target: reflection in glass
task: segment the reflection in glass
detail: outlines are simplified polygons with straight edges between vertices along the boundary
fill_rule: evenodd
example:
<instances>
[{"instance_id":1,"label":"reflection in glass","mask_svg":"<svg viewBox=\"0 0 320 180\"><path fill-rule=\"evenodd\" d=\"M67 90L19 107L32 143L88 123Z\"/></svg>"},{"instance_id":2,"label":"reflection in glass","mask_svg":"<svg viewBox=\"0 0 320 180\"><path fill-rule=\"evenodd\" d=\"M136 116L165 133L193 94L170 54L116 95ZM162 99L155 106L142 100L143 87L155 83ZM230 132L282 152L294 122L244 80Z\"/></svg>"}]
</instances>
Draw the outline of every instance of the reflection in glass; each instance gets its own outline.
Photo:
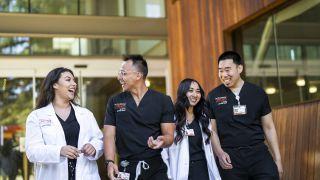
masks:
<instances>
[{"instance_id":1,"label":"reflection in glass","mask_svg":"<svg viewBox=\"0 0 320 180\"><path fill-rule=\"evenodd\" d=\"M146 39L142 40L136 39L104 39L74 38L65 38L59 37L49 38L27 37L0 37L0 55L54 55L77 56L120 56L124 54L141 54L148 57L167 57L167 45L166 40L160 40Z\"/></svg>"},{"instance_id":2,"label":"reflection in glass","mask_svg":"<svg viewBox=\"0 0 320 180\"><path fill-rule=\"evenodd\" d=\"M166 41L164 40L129 40L127 43L127 54L141 54L144 56L167 56L167 50Z\"/></svg>"},{"instance_id":3,"label":"reflection in glass","mask_svg":"<svg viewBox=\"0 0 320 180\"><path fill-rule=\"evenodd\" d=\"M0 12L28 12L28 0L0 0Z\"/></svg>"},{"instance_id":4,"label":"reflection in glass","mask_svg":"<svg viewBox=\"0 0 320 180\"><path fill-rule=\"evenodd\" d=\"M8 55L28 55L29 53L30 39L29 37L0 37L0 50L1 54Z\"/></svg>"},{"instance_id":5,"label":"reflection in glass","mask_svg":"<svg viewBox=\"0 0 320 180\"><path fill-rule=\"evenodd\" d=\"M123 1L124 0L80 0L80 14L83 15L88 15L107 16L124 16L124 9L125 5Z\"/></svg>"},{"instance_id":6,"label":"reflection in glass","mask_svg":"<svg viewBox=\"0 0 320 180\"><path fill-rule=\"evenodd\" d=\"M35 13L52 14L60 14L77 15L78 13L78 5L77 1L79 0L30 0L31 6L31 13Z\"/></svg>"},{"instance_id":7,"label":"reflection in glass","mask_svg":"<svg viewBox=\"0 0 320 180\"><path fill-rule=\"evenodd\" d=\"M23 168L23 153L21 149L23 142L25 122L28 115L32 110L32 78L26 78L6 77L4 78L0 78L0 126L3 131L3 136L1 136L2 140L0 144L0 153L1 173L0 175L1 179L6 179L8 176L10 179L21 178L25 172ZM32 167L28 166L28 170L30 171Z\"/></svg>"},{"instance_id":8,"label":"reflection in glass","mask_svg":"<svg viewBox=\"0 0 320 180\"><path fill-rule=\"evenodd\" d=\"M160 18L165 17L165 4L164 0L125 0L126 6L126 16L136 16L152 18Z\"/></svg>"},{"instance_id":9,"label":"reflection in glass","mask_svg":"<svg viewBox=\"0 0 320 180\"><path fill-rule=\"evenodd\" d=\"M31 45L30 50L32 55L78 55L79 53L79 43L77 38L31 38L30 43Z\"/></svg>"},{"instance_id":10,"label":"reflection in glass","mask_svg":"<svg viewBox=\"0 0 320 180\"><path fill-rule=\"evenodd\" d=\"M0 12L18 12L29 13L28 2L30 1L30 13L43 14L53 14L76 15L83 15L106 16L124 16L135 17L158 18L165 18L165 0L4 0L0 0Z\"/></svg>"},{"instance_id":11,"label":"reflection in glass","mask_svg":"<svg viewBox=\"0 0 320 180\"><path fill-rule=\"evenodd\" d=\"M281 92L277 75L276 49L275 48L273 28L273 19L269 17L265 17L250 26L239 29L235 34L242 35L243 45L235 48L240 50L237 51L243 53L243 58L245 62L245 73L246 75L245 80L246 80L260 86L268 93L269 99L271 106L275 106L281 104L280 94ZM243 50L240 49L243 48Z\"/></svg>"},{"instance_id":12,"label":"reflection in glass","mask_svg":"<svg viewBox=\"0 0 320 180\"><path fill-rule=\"evenodd\" d=\"M283 11L276 14L277 30L278 31L277 40L279 46L278 50L279 54L279 62L284 61L290 61L287 63L279 63L279 70L282 81L284 83L283 90L283 99L285 104L288 104L306 101L319 98L319 92L309 93L309 87L316 87L320 85L320 55L319 57L320 38L319 31L314 29L320 29L320 2L310 2L303 2L305 3L310 3L310 6L296 5L297 9L292 6L287 8ZM290 66L291 73L288 72Z\"/></svg>"},{"instance_id":13,"label":"reflection in glass","mask_svg":"<svg viewBox=\"0 0 320 180\"><path fill-rule=\"evenodd\" d=\"M287 8L276 13L260 19L253 24L243 26L234 32L235 40L241 43L235 43L235 49L243 54L245 60L246 70L246 76L247 80L252 81L268 90L270 99L272 105L290 104L312 100L319 99L320 95L319 89L320 83L320 36L319 32L320 26L320 1L305 0L298 2ZM274 96L280 92L279 96Z\"/></svg>"},{"instance_id":14,"label":"reflection in glass","mask_svg":"<svg viewBox=\"0 0 320 180\"><path fill-rule=\"evenodd\" d=\"M126 41L123 39L92 39L82 38L80 39L81 51L81 55L84 56L95 55L99 55L118 56L126 53Z\"/></svg>"}]
</instances>

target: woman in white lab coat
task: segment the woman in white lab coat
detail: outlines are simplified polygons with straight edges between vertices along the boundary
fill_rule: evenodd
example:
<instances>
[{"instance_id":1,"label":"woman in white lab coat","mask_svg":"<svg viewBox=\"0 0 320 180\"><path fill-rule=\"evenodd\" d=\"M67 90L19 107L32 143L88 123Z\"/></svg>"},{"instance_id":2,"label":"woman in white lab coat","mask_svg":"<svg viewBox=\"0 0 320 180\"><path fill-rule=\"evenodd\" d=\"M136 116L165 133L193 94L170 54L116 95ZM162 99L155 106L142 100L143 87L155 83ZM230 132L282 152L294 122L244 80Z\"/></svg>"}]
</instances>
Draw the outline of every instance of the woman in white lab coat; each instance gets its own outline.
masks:
<instances>
[{"instance_id":1,"label":"woman in white lab coat","mask_svg":"<svg viewBox=\"0 0 320 180\"><path fill-rule=\"evenodd\" d=\"M96 161L103 153L103 147L102 134L92 113L88 110L77 105L74 101L77 96L77 86L72 70L62 67L51 70L43 81L35 110L30 113L27 119L26 126L26 153L29 160L35 164L35 178L38 180L77 180L100 179L97 166Z\"/></svg>"},{"instance_id":2,"label":"woman in white lab coat","mask_svg":"<svg viewBox=\"0 0 320 180\"><path fill-rule=\"evenodd\" d=\"M207 112L204 94L204 92L199 83L193 79L184 79L179 86L177 94L177 99L175 106L176 129L174 142L172 146L163 150L162 155L163 158L168 167L168 173L169 179L176 180L219 180L221 179L218 171L213 152L210 139L211 135L211 127Z\"/></svg>"}]
</instances>

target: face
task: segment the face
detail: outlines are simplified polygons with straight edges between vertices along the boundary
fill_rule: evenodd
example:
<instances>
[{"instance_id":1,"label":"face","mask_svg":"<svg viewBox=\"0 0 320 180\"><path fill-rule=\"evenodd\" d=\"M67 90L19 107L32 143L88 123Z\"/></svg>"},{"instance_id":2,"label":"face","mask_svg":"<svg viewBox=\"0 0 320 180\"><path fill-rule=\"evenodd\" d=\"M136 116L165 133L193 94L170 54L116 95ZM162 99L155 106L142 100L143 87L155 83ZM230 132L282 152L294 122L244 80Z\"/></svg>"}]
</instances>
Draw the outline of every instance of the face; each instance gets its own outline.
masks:
<instances>
[{"instance_id":1,"label":"face","mask_svg":"<svg viewBox=\"0 0 320 180\"><path fill-rule=\"evenodd\" d=\"M137 71L135 67L133 65L131 60L128 61L125 61L123 62L118 74L118 79L120 83L121 84L124 91L130 91L136 84L139 79L142 78L141 73Z\"/></svg>"},{"instance_id":2,"label":"face","mask_svg":"<svg viewBox=\"0 0 320 180\"><path fill-rule=\"evenodd\" d=\"M240 79L240 75L243 69L243 66L241 65L236 65L233 61L232 59L227 59L219 62L219 77L221 81L226 87L231 88L235 87L238 82Z\"/></svg>"},{"instance_id":3,"label":"face","mask_svg":"<svg viewBox=\"0 0 320 180\"><path fill-rule=\"evenodd\" d=\"M196 106L196 104L200 101L201 95L200 89L198 84L196 82L192 82L190 85L188 92L187 91L186 95L189 101L191 107L192 106Z\"/></svg>"},{"instance_id":4,"label":"face","mask_svg":"<svg viewBox=\"0 0 320 180\"><path fill-rule=\"evenodd\" d=\"M61 73L60 77L57 83L54 84L53 87L55 91L55 97L57 97L58 96L63 98L69 100L69 101L74 99L77 87L74 76L69 72L66 71L66 72Z\"/></svg>"}]
</instances>

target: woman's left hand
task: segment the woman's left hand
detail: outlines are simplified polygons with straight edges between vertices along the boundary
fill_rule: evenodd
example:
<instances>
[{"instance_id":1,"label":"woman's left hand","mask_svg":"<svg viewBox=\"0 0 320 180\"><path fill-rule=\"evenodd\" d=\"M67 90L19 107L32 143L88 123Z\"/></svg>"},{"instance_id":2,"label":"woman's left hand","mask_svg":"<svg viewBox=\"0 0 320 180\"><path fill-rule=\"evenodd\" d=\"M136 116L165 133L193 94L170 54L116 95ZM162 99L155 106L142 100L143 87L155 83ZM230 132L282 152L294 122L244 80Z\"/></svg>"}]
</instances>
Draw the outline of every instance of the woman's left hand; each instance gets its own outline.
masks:
<instances>
[{"instance_id":1,"label":"woman's left hand","mask_svg":"<svg viewBox=\"0 0 320 180\"><path fill-rule=\"evenodd\" d=\"M89 143L86 144L82 147L81 152L84 153L85 156L95 156L96 152L95 148Z\"/></svg>"}]
</instances>

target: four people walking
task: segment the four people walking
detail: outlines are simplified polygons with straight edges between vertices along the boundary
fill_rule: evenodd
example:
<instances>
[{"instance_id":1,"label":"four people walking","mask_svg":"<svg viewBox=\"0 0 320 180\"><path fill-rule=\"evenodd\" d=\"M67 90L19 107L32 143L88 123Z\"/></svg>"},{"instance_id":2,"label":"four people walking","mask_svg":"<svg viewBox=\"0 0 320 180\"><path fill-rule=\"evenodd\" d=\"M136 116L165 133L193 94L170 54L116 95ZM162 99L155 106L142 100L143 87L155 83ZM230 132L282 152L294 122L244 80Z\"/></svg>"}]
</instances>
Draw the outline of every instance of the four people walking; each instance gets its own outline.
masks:
<instances>
[{"instance_id":1,"label":"four people walking","mask_svg":"<svg viewBox=\"0 0 320 180\"><path fill-rule=\"evenodd\" d=\"M106 167L109 179L144 180L152 179L192 180L246 179L250 178L259 179L278 179L282 171L281 159L277 139L267 95L262 89L241 79L240 74L243 68L240 56L234 52L226 52L219 57L219 74L222 84L210 92L206 102L204 90L195 79L184 79L179 85L176 102L174 106L169 96L148 88L145 83L148 72L147 61L140 55L125 56L117 78L122 86L123 91L108 100L104 123L104 139L92 113L88 110L79 106L75 102L77 87L72 70L65 68L56 68L49 73L43 82L38 99L36 110L32 111L26 121L26 151L28 159L35 164L35 179L100 179L97 166L95 161L102 155L104 149ZM265 136L275 157L274 162L264 142ZM116 154L120 155L117 163ZM216 164L215 157L219 160Z\"/></svg>"}]
</instances>

